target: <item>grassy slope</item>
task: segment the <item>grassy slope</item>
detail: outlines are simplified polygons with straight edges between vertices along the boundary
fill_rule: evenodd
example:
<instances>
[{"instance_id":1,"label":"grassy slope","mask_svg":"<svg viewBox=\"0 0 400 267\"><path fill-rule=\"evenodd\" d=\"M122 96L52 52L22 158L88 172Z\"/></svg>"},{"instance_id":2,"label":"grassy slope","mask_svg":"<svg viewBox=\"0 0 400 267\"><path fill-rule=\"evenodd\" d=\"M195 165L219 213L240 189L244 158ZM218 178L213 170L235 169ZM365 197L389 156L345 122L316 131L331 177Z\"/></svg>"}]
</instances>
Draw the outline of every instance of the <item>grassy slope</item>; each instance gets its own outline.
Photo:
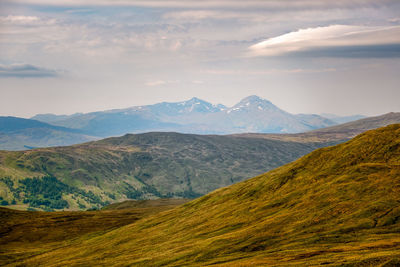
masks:
<instances>
[{"instance_id":1,"label":"grassy slope","mask_svg":"<svg viewBox=\"0 0 400 267\"><path fill-rule=\"evenodd\" d=\"M121 201L127 198L127 193L138 190L139 194L138 198L151 198L163 196L170 197L193 197L204 194L221 187L226 186L285 164L315 149L323 144L285 142L255 138L243 138L224 136L206 136L171 133L149 133L104 139L100 141L66 147L58 147L16 152L0 152L0 178L9 176L15 181L27 177L41 176L48 174L71 186L86 190L90 190L104 201ZM83 197L64 194L64 199L69 200L71 209L78 209L77 200L88 208L94 203L86 203ZM0 196L11 202L14 196L0 180ZM115 199L110 198L109 194L113 194Z\"/></svg>"},{"instance_id":2,"label":"grassy slope","mask_svg":"<svg viewBox=\"0 0 400 267\"><path fill-rule=\"evenodd\" d=\"M40 253L47 250L62 247L66 244L73 244L78 242L83 239L100 235L117 228L134 222L141 218L167 210L177 206L185 202L184 200L174 199L163 199L162 201L158 200L154 200L138 201L134 203L126 203L114 204L110 207L106 207L107 211L65 212L32 212L11 210L4 208L0 208L0 252L0 265L11 264Z\"/></svg>"},{"instance_id":3,"label":"grassy slope","mask_svg":"<svg viewBox=\"0 0 400 267\"><path fill-rule=\"evenodd\" d=\"M165 199L147 200L127 200L122 202L114 203L106 206L101 210L119 210L136 208L140 207L142 208L161 207L165 207L172 206L170 207L181 205L189 201L189 199L167 199L163 198Z\"/></svg>"},{"instance_id":4,"label":"grassy slope","mask_svg":"<svg viewBox=\"0 0 400 267\"><path fill-rule=\"evenodd\" d=\"M294 162L262 175L214 192L184 205L99 236L35 257L26 261L27 264L44 264L48 266L104 265L173 266L201 266L212 264L223 266L302 266L306 265L369 266L398 266L400 257L400 125L394 125L367 132L346 143L337 146L320 149Z\"/></svg>"}]
</instances>

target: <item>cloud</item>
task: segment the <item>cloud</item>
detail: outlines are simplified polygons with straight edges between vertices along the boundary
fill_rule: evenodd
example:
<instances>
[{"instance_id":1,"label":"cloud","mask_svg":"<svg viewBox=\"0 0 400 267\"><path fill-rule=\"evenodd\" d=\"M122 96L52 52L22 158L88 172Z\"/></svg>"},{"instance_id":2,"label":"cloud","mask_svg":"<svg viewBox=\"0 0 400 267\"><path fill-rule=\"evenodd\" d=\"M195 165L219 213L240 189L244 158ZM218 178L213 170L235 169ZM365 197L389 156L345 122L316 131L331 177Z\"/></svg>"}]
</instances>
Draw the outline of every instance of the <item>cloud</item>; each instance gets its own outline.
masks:
<instances>
[{"instance_id":1,"label":"cloud","mask_svg":"<svg viewBox=\"0 0 400 267\"><path fill-rule=\"evenodd\" d=\"M36 16L15 15L14 15L10 15L6 16L0 16L0 23L5 25L26 26L32 26L37 25L35 26L47 25L51 25L56 23L56 19L46 19L40 18Z\"/></svg>"},{"instance_id":2,"label":"cloud","mask_svg":"<svg viewBox=\"0 0 400 267\"><path fill-rule=\"evenodd\" d=\"M265 21L266 14L258 12L229 11L225 10L186 10L182 11L167 12L163 16L164 19L169 19L188 22L213 19L214 20L226 20L233 19L237 20L237 19L241 20L258 21L264 19Z\"/></svg>"},{"instance_id":3,"label":"cloud","mask_svg":"<svg viewBox=\"0 0 400 267\"><path fill-rule=\"evenodd\" d=\"M145 85L151 87L156 86L160 86L170 84L176 84L180 82L176 80L174 81L170 80L166 81L162 80L157 80L155 81L149 81L145 83Z\"/></svg>"},{"instance_id":4,"label":"cloud","mask_svg":"<svg viewBox=\"0 0 400 267\"><path fill-rule=\"evenodd\" d=\"M7 23L26 24L38 21L39 19L38 17L34 16L13 15L12 15L9 15L5 17L0 17L0 21L3 23Z\"/></svg>"},{"instance_id":5,"label":"cloud","mask_svg":"<svg viewBox=\"0 0 400 267\"><path fill-rule=\"evenodd\" d=\"M400 22L400 17L395 17L397 18L393 18L386 20L389 22L396 23Z\"/></svg>"},{"instance_id":6,"label":"cloud","mask_svg":"<svg viewBox=\"0 0 400 267\"><path fill-rule=\"evenodd\" d=\"M249 47L248 56L280 56L289 54L292 55L314 56L353 57L381 57L397 55L400 56L400 26L379 26L375 27L363 26L335 25L324 27L302 29L265 40Z\"/></svg>"},{"instance_id":7,"label":"cloud","mask_svg":"<svg viewBox=\"0 0 400 267\"><path fill-rule=\"evenodd\" d=\"M333 1L319 0L252 0L245 1L237 0L204 0L200 1L196 0L95 0L56 0L3 0L4 2L37 5L68 6L137 6L163 8L221 8L244 9L262 8L269 9L288 9L292 8L297 9L307 9L344 8L353 8L369 6L376 6L376 0L337 0ZM397 0L380 0L379 3L380 6L388 4L396 4Z\"/></svg>"},{"instance_id":8,"label":"cloud","mask_svg":"<svg viewBox=\"0 0 400 267\"><path fill-rule=\"evenodd\" d=\"M41 78L54 77L58 76L58 72L54 70L52 70L28 64L13 64L11 65L0 65L0 78L6 78L10 77L21 78Z\"/></svg>"},{"instance_id":9,"label":"cloud","mask_svg":"<svg viewBox=\"0 0 400 267\"><path fill-rule=\"evenodd\" d=\"M265 76L263 75L290 74L297 74L312 73L316 73L333 72L337 70L334 68L309 69L301 68L297 68L295 69L275 69L257 70L253 70L235 69L237 70L227 69L223 70L219 69L213 69L203 70L202 73L210 74L215 75L260 75Z\"/></svg>"},{"instance_id":10,"label":"cloud","mask_svg":"<svg viewBox=\"0 0 400 267\"><path fill-rule=\"evenodd\" d=\"M218 17L218 13L220 12L209 10L186 10L188 11L170 12L163 15L163 18L168 19L187 20L187 19L196 20L200 20Z\"/></svg>"}]
</instances>

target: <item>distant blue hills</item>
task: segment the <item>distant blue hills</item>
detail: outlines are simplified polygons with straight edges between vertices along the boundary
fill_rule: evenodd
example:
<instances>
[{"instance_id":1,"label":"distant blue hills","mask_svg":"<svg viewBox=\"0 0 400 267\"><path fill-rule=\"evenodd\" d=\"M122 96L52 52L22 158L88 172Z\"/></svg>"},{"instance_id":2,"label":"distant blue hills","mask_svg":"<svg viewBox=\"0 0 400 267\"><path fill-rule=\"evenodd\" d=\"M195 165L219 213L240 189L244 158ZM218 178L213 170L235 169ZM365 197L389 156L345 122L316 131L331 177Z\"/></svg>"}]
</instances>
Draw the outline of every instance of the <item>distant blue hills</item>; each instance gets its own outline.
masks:
<instances>
[{"instance_id":1,"label":"distant blue hills","mask_svg":"<svg viewBox=\"0 0 400 267\"><path fill-rule=\"evenodd\" d=\"M201 134L265 133L299 133L326 127L362 118L363 116L340 117L328 113L326 117L314 114L291 114L279 108L267 100L254 95L245 98L231 108L220 104L215 105L203 100L196 98L180 102L165 102L149 105L87 113L78 113L71 115L39 114L29 119L25 119L13 117L0 117L0 149L19 150L34 147L42 147L75 144L106 137L123 135L127 133L139 133L155 131Z\"/></svg>"},{"instance_id":2,"label":"distant blue hills","mask_svg":"<svg viewBox=\"0 0 400 267\"><path fill-rule=\"evenodd\" d=\"M99 139L98 137L90 136L85 134L78 129L74 129L53 125L35 120L8 116L6 117L0 117L0 150L21 150L30 149L38 147L63 146L86 142Z\"/></svg>"},{"instance_id":3,"label":"distant blue hills","mask_svg":"<svg viewBox=\"0 0 400 267\"><path fill-rule=\"evenodd\" d=\"M164 102L150 105L82 114L76 114L69 116L63 115L59 116L51 114L40 114L31 118L33 119L59 126L80 130L86 134L103 137L122 135L126 133L139 133L153 131L172 131L185 133L206 134L226 134L250 132L265 133L297 133L335 125L335 120L316 115L303 114L295 115L280 109L269 101L256 96L248 96L232 107L227 107L221 104L215 105L197 98L193 98L186 101L170 103Z\"/></svg>"}]
</instances>

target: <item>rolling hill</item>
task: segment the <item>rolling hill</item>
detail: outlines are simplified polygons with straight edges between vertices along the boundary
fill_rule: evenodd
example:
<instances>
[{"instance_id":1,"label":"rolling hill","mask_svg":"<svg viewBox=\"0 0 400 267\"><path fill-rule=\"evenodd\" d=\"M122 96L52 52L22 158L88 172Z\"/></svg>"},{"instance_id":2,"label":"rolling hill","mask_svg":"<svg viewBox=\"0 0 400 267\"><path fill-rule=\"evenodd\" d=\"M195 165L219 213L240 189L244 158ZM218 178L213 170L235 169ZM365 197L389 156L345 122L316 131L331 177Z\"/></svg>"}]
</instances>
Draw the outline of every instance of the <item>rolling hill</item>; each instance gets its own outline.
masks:
<instances>
[{"instance_id":1,"label":"rolling hill","mask_svg":"<svg viewBox=\"0 0 400 267\"><path fill-rule=\"evenodd\" d=\"M341 124L349 122L354 121L365 118L367 117L363 115L358 115L342 116L338 116L334 114L324 113L323 113L319 115L325 118L329 119L337 123L337 124Z\"/></svg>"},{"instance_id":2,"label":"rolling hill","mask_svg":"<svg viewBox=\"0 0 400 267\"><path fill-rule=\"evenodd\" d=\"M35 120L12 117L0 117L0 150L24 150L39 147L59 146L64 145L69 145L91 141L98 139L96 137L85 135L81 131L53 125Z\"/></svg>"},{"instance_id":3,"label":"rolling hill","mask_svg":"<svg viewBox=\"0 0 400 267\"><path fill-rule=\"evenodd\" d=\"M202 266L208 265L223 266L396 266L400 263L400 124L366 132L345 143L332 147L319 149L291 163L259 176L216 191L171 210L138 221L134 223L95 237L87 237L58 249L44 251L38 256L19 262L24 265L69 266L101 265L106 266Z\"/></svg>"},{"instance_id":4,"label":"rolling hill","mask_svg":"<svg viewBox=\"0 0 400 267\"><path fill-rule=\"evenodd\" d=\"M328 145L331 143L304 143L286 142L256 138L247 138L224 136L211 136L169 133L147 133L106 139L74 146L47 148L15 152L0 151L0 204L36 208L48 210L100 208L108 203L130 199L146 199L172 197L195 198L221 187L226 186L285 164L319 147Z\"/></svg>"},{"instance_id":5,"label":"rolling hill","mask_svg":"<svg viewBox=\"0 0 400 267\"><path fill-rule=\"evenodd\" d=\"M233 135L232 136L258 138L264 138L274 140L301 142L338 142L348 140L368 130L386 126L392 124L400 123L400 112L392 112L383 115L365 118L350 122L303 133L291 134L266 134L250 133Z\"/></svg>"}]
</instances>

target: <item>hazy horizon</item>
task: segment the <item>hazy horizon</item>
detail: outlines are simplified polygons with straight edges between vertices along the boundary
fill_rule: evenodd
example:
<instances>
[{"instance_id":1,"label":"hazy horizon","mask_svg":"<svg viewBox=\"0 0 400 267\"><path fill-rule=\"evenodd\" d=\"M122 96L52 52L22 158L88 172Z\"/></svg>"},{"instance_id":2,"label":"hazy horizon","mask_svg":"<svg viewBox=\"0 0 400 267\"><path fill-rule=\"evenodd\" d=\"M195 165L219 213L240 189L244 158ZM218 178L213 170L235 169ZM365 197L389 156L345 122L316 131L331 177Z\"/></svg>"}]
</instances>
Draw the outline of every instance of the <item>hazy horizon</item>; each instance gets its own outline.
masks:
<instances>
[{"instance_id":1,"label":"hazy horizon","mask_svg":"<svg viewBox=\"0 0 400 267\"><path fill-rule=\"evenodd\" d=\"M163 102L180 102L196 97L211 103L232 106L248 95L256 95L268 100L281 109L294 114L300 113L373 116L400 111L400 74L400 2L395 0L364 0L346 1L298 0L294 1L256 0L243 2L234 0L179 1L101 0L97 1L81 0L5 0L0 3L0 116L28 117L43 113L64 114L83 113L147 105Z\"/></svg>"},{"instance_id":2,"label":"hazy horizon","mask_svg":"<svg viewBox=\"0 0 400 267\"><path fill-rule=\"evenodd\" d=\"M134 105L136 106L131 106L116 108L104 110L96 110L85 112L81 112L77 111L77 112L72 111L69 113L53 113L49 112L45 113L39 113L35 114L32 116L20 117L23 118L31 118L35 116L36 115L44 115L48 114L57 115L68 115L81 114L85 114L95 112L100 112L114 110L122 110L137 107L144 106L148 106L146 105ZM221 103L212 103L204 99L199 98L194 96L189 99L185 99L181 101L164 101L155 103L151 103L147 105L151 105L163 103L177 103L182 102L189 101L194 98L201 99L199 100L205 101L216 106L221 104L227 107L227 108L231 108L245 98L239 100L238 102L233 104L234 105L225 105ZM331 115L346 116L357 115L361 115L365 116L367 115L357 113L344 115L340 115L333 113L306 113L309 114L315 114L323 116ZM291 113L294 114L303 114L301 113ZM273 103L271 104L273 104L279 108L281 108ZM262 99L270 101L267 99L263 98ZM12 116L10 115L3 115L6 116ZM384 115L382 114L376 114L379 115Z\"/></svg>"}]
</instances>

